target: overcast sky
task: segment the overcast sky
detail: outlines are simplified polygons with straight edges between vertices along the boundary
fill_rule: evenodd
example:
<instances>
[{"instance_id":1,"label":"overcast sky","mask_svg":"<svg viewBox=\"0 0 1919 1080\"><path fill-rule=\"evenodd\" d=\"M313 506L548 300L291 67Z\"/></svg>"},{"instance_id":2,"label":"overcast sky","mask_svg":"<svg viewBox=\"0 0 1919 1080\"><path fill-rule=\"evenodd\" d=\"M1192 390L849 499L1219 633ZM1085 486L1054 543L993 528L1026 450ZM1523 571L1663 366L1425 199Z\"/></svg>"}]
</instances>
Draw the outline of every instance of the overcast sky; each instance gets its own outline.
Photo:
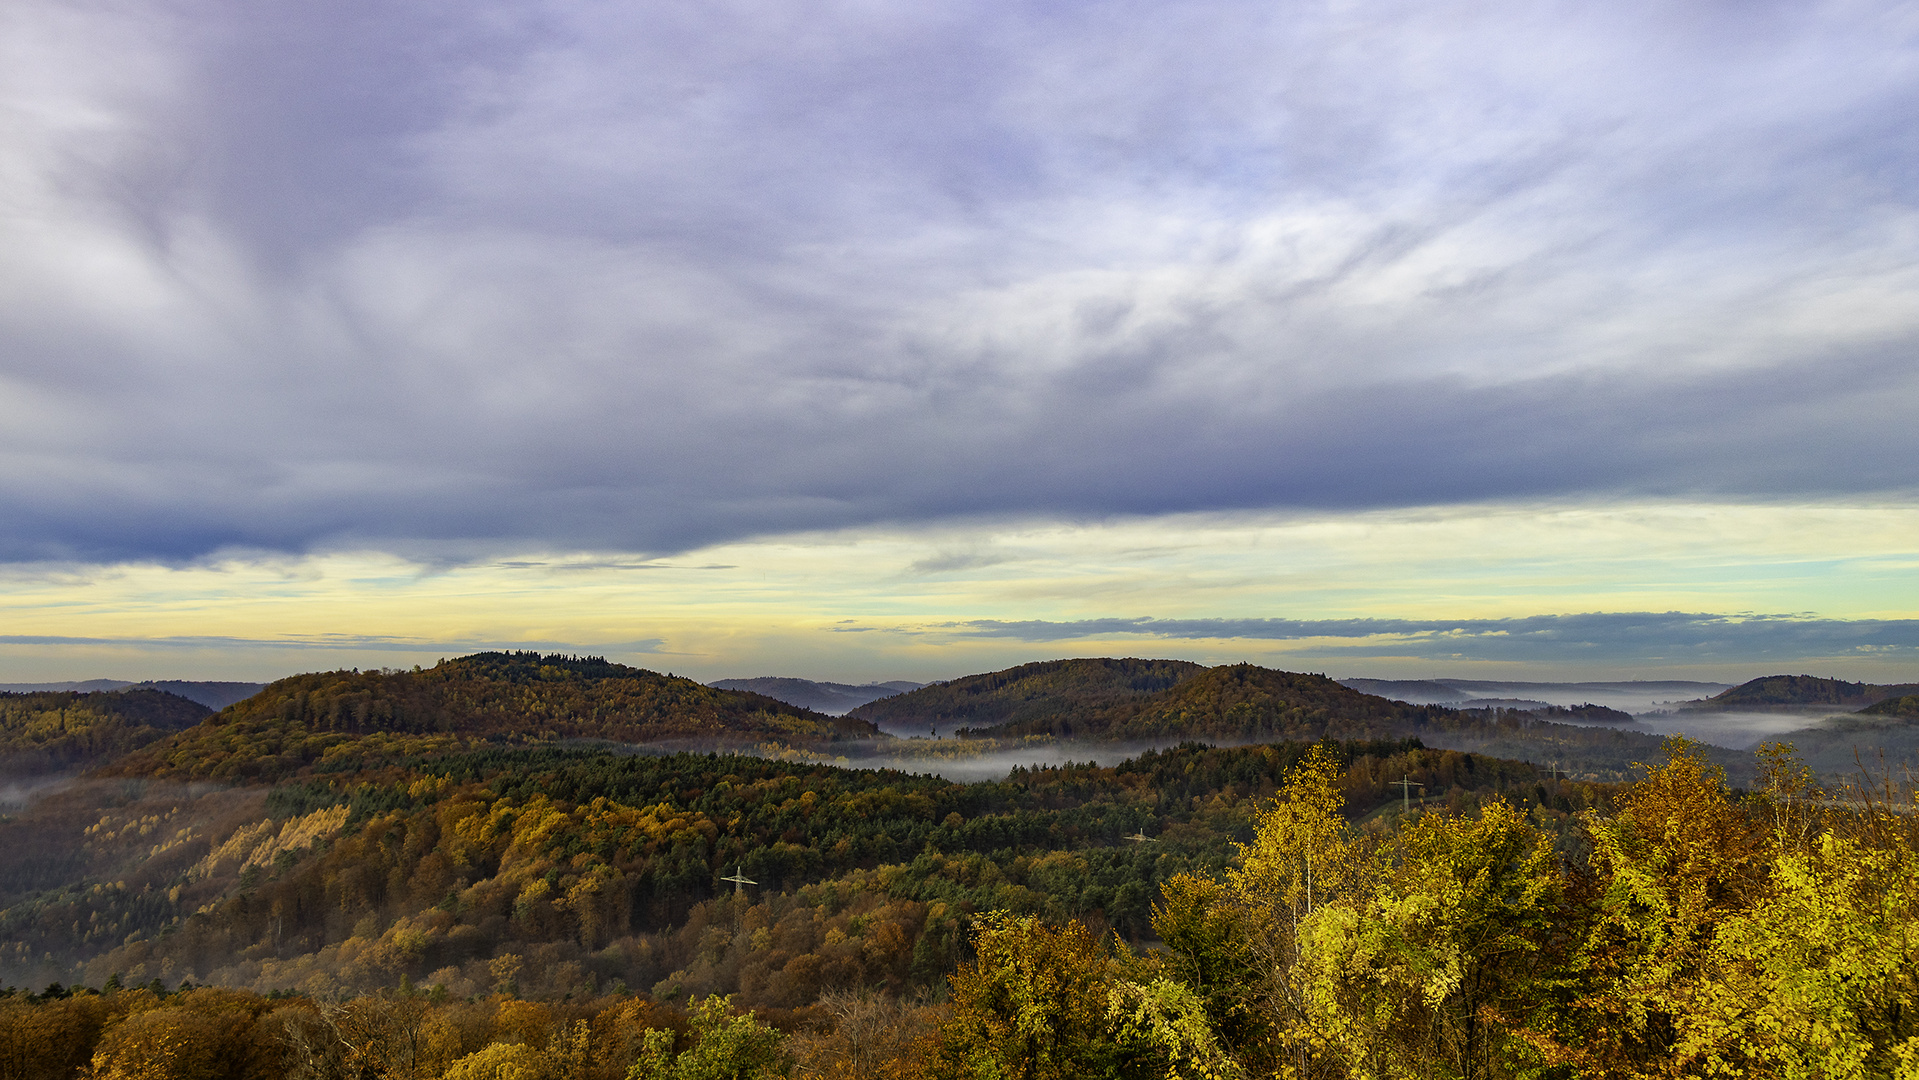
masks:
<instances>
[{"instance_id":1,"label":"overcast sky","mask_svg":"<svg viewBox=\"0 0 1919 1080\"><path fill-rule=\"evenodd\" d=\"M701 586L631 585L618 624L475 611L410 630L416 651L480 641L674 652L707 675L951 676L904 636L934 626L1025 648L1260 650L1277 620L1477 620L1679 611L1684 620L1549 624L1599 652L1501 645L1460 662L1665 664L1740 612L1865 623L1847 630L1712 636L1718 664L1868 656L1874 664L1919 663L1919 538L1882 540L1919 502L1919 7L1909 3L1053 3L275 2L14 0L0 9L0 563L0 673L102 674L122 642L146 675L182 661L252 671L333 663L246 651L246 640L374 641L395 610L444 612L418 582L463 574L477 596L545 566L727 566L768 579L783 550L899 550L898 567L851 555L771 596L696 613ZM1549 525L1502 558L1526 569L1439 597L1395 571L1407 549L1342 563L1356 583L1334 597L1298 582L1299 543L1231 547L1233 535L1387 522L1408 545L1433 542L1422 520L1532 520L1567 513L1660 516L1673 531L1579 554ZM1138 588L1004 592L1011 537L1045 534L1050 568L1100 550ZM1734 528L1774 531L1826 511L1856 515L1817 549L1711 570ZM240 628L249 596L194 592L220 573L332 582L261 629ZM833 618L885 617L902 657L818 629ZM1257 588L1181 591L1196 565L1223 560ZM1666 543L1698 569L1658 584L1633 558ZM1174 564L1111 554L1120 532L1185 552ZM853 581L917 605L839 611ZM749 624L786 626L785 646L741 635ZM940 589L873 586L893 573Z\"/></svg>"}]
</instances>

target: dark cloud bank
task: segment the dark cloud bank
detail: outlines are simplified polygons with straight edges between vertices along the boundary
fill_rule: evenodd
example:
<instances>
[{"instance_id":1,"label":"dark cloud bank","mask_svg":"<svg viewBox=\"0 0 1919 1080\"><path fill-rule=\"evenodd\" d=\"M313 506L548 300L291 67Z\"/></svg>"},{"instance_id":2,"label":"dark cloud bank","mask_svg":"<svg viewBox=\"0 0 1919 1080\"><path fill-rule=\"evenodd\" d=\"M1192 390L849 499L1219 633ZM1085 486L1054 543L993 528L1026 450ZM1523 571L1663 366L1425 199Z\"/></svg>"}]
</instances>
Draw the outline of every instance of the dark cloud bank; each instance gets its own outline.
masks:
<instances>
[{"instance_id":1,"label":"dark cloud bank","mask_svg":"<svg viewBox=\"0 0 1919 1080\"><path fill-rule=\"evenodd\" d=\"M1590 12L1454 3L1346 7L1219 2L1141 7L484 3L229 4L209 1L64 16L49 2L21 6L20 38L53 60L7 76L24 109L0 178L15 215L0 256L0 559L188 559L227 547L298 551L355 543L458 558L528 544L659 553L785 530L983 515L1091 516L1234 508L1353 508L1539 498L1908 496L1919 473L1919 318L1911 314L1919 149L1904 126L1917 82L1910 11L1895 4L1611 5ZM1723 634L1784 635L1789 624L1705 622L1695 649ZM1537 628L1513 626L1501 647L1523 650Z\"/></svg>"}]
</instances>

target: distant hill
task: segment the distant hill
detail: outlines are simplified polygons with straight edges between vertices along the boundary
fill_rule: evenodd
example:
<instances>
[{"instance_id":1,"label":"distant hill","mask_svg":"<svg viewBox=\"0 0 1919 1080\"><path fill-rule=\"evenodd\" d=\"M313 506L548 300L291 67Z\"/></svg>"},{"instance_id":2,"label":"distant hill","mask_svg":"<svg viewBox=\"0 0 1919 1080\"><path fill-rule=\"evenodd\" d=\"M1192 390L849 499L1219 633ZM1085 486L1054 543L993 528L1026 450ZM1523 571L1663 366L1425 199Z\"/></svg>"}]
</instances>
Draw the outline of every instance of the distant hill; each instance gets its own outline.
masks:
<instances>
[{"instance_id":1,"label":"distant hill","mask_svg":"<svg viewBox=\"0 0 1919 1080\"><path fill-rule=\"evenodd\" d=\"M141 682L107 679L73 682L0 684L0 692L28 693L51 692L92 692L131 689L156 689L179 696L216 710L245 699L260 691L266 684L243 682L152 680Z\"/></svg>"},{"instance_id":2,"label":"distant hill","mask_svg":"<svg viewBox=\"0 0 1919 1080\"><path fill-rule=\"evenodd\" d=\"M448 743L447 736L528 741L578 738L637 743L673 741L742 744L765 740L809 744L877 736L877 729L862 721L831 717L753 693L712 688L690 680L588 657L492 652L445 661L428 670L314 673L280 680L179 735L133 754L108 770L115 774L238 781L282 777L329 755L350 752L352 742L383 737L384 744L404 750L408 736L421 746Z\"/></svg>"},{"instance_id":3,"label":"distant hill","mask_svg":"<svg viewBox=\"0 0 1919 1080\"><path fill-rule=\"evenodd\" d=\"M1092 708L1010 721L989 729L993 736L1048 734L1060 737L1136 740L1200 738L1258 741L1314 740L1326 737L1373 739L1403 735L1415 711L1404 704L1357 692L1323 676L1283 672L1247 664L1210 668L1160 692Z\"/></svg>"},{"instance_id":4,"label":"distant hill","mask_svg":"<svg viewBox=\"0 0 1919 1080\"><path fill-rule=\"evenodd\" d=\"M267 684L243 682L157 680L134 684L135 689L143 688L156 689L195 701L213 710L219 710L253 696L265 688Z\"/></svg>"},{"instance_id":5,"label":"distant hill","mask_svg":"<svg viewBox=\"0 0 1919 1080\"><path fill-rule=\"evenodd\" d=\"M34 776L89 767L138 749L197 724L211 714L206 706L157 689L84 692L60 691L25 693L0 693L0 776Z\"/></svg>"},{"instance_id":6,"label":"distant hill","mask_svg":"<svg viewBox=\"0 0 1919 1080\"><path fill-rule=\"evenodd\" d=\"M1755 679L1705 700L1686 703L1684 709L1691 711L1801 711L1813 709L1855 711L1891 698L1919 693L1919 684L1877 685L1803 675L1778 675Z\"/></svg>"},{"instance_id":7,"label":"distant hill","mask_svg":"<svg viewBox=\"0 0 1919 1080\"><path fill-rule=\"evenodd\" d=\"M1346 687L1377 696L1417 704L1446 703L1460 702L1474 696L1442 682L1431 680L1389 680L1361 678L1337 680Z\"/></svg>"},{"instance_id":8,"label":"distant hill","mask_svg":"<svg viewBox=\"0 0 1919 1080\"><path fill-rule=\"evenodd\" d=\"M1553 720L1564 714L1579 723L1614 723L1629 724L1635 722L1635 718L1629 713L1599 705L1587 703L1565 708L1551 706L1543 710L1535 710L1535 714L1542 719Z\"/></svg>"},{"instance_id":9,"label":"distant hill","mask_svg":"<svg viewBox=\"0 0 1919 1080\"><path fill-rule=\"evenodd\" d=\"M1244 664L1209 669L1177 661L1084 659L1042 662L954 680L867 705L852 714L903 735L918 735L937 723L943 733L1013 742L1032 735L1066 740L1168 744L1188 739L1237 744L1298 740L1418 740L1431 747L1499 754L1551 766L1562 774L1617 781L1631 775L1634 763L1659 760L1664 737L1638 727L1630 713L1598 704L1472 709L1391 700L1359 691L1324 676L1285 672ZM1750 755L1714 747L1707 755L1740 776L1750 768Z\"/></svg>"},{"instance_id":10,"label":"distant hill","mask_svg":"<svg viewBox=\"0 0 1919 1080\"><path fill-rule=\"evenodd\" d=\"M89 692L112 691L134 686L133 682L125 680L103 679L33 683L0 683L0 693Z\"/></svg>"},{"instance_id":11,"label":"distant hill","mask_svg":"<svg viewBox=\"0 0 1919 1080\"><path fill-rule=\"evenodd\" d=\"M999 725L1035 725L1043 729L1049 718L1095 711L1171 688L1208 670L1201 664L1172 660L1094 658L1044 661L935 684L861 706L848 714L893 733L920 734L935 729L945 734L959 728L985 729Z\"/></svg>"},{"instance_id":12,"label":"distant hill","mask_svg":"<svg viewBox=\"0 0 1919 1080\"><path fill-rule=\"evenodd\" d=\"M1859 714L1864 715L1919 719L1919 694L1907 694L1897 697L1889 697L1861 710Z\"/></svg>"},{"instance_id":13,"label":"distant hill","mask_svg":"<svg viewBox=\"0 0 1919 1080\"><path fill-rule=\"evenodd\" d=\"M1645 712L1657 704L1706 698L1729 688L1729 684L1693 681L1663 681L1641 680L1558 683L1442 678L1419 680L1397 680L1349 678L1339 680L1343 685L1374 695L1416 704L1442 704L1462 708L1513 707L1506 702L1536 702L1567 706L1583 703L1595 703L1632 712Z\"/></svg>"},{"instance_id":14,"label":"distant hill","mask_svg":"<svg viewBox=\"0 0 1919 1080\"><path fill-rule=\"evenodd\" d=\"M920 688L926 684L904 681L856 685L781 677L757 677L742 679L726 679L707 684L719 689L747 691L829 715L842 715L870 702Z\"/></svg>"}]
</instances>

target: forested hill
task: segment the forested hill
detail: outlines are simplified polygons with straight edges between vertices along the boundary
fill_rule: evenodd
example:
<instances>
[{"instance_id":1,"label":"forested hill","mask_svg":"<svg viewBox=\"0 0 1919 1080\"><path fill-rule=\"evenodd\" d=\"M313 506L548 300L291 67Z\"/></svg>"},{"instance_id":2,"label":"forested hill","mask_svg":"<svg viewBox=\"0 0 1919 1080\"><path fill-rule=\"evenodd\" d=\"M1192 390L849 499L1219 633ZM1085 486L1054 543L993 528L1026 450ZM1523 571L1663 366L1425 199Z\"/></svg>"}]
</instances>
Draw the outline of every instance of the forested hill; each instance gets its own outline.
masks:
<instances>
[{"instance_id":1,"label":"forested hill","mask_svg":"<svg viewBox=\"0 0 1919 1080\"><path fill-rule=\"evenodd\" d=\"M1043 694L1049 679L1021 677L1035 668L1074 665L1083 673L1093 665L1157 664L1166 662L1104 660L1056 662L954 681L950 686L985 685L997 678L1020 690L1020 716L1002 723L959 728L963 737L1014 740L1027 737L1164 744L1190 739L1239 744L1280 741L1421 739L1427 745L1555 764L1577 775L1617 780L1630 775L1634 763L1656 758L1662 737L1633 725L1631 716L1600 707L1520 709L1458 709L1393 701L1349 688L1322 675L1284 672L1248 664L1203 668L1158 691L1106 695ZM944 725L956 709L930 692L946 688L931 687L878 705L928 703L914 719L922 725L934 716ZM1714 747L1701 751L1744 777L1748 756ZM1003 711L1007 694L981 694ZM873 718L875 706L852 715Z\"/></svg>"},{"instance_id":2,"label":"forested hill","mask_svg":"<svg viewBox=\"0 0 1919 1080\"><path fill-rule=\"evenodd\" d=\"M1009 721L990 729L994 736L1049 734L1059 737L1144 740L1178 738L1249 740L1311 740L1321 738L1386 738L1404 735L1424 710L1356 691L1321 675L1290 673L1244 664L1205 669L1157 693L1111 703L1092 703Z\"/></svg>"},{"instance_id":3,"label":"forested hill","mask_svg":"<svg viewBox=\"0 0 1919 1080\"><path fill-rule=\"evenodd\" d=\"M1746 711L1799 710L1824 707L1847 710L1856 710L1892 698L1919 693L1919 684L1878 685L1801 675L1779 675L1755 679L1706 700L1689 704L1688 709L1702 711Z\"/></svg>"},{"instance_id":4,"label":"forested hill","mask_svg":"<svg viewBox=\"0 0 1919 1080\"><path fill-rule=\"evenodd\" d=\"M1909 693L1896 697L1889 697L1861 711L1861 713L1869 715L1919 719L1919 693Z\"/></svg>"},{"instance_id":5,"label":"forested hill","mask_svg":"<svg viewBox=\"0 0 1919 1080\"><path fill-rule=\"evenodd\" d=\"M179 696L151 688L103 692L0 693L0 777L42 774L84 767L105 761L192 726L211 714L209 708Z\"/></svg>"},{"instance_id":6,"label":"forested hill","mask_svg":"<svg viewBox=\"0 0 1919 1080\"><path fill-rule=\"evenodd\" d=\"M1049 731L1051 719L1105 709L1167 690L1208 670L1202 665L1184 661L1123 658L1046 660L930 686L862 706L848 714L892 732L920 734L930 729L981 728L1008 725L1007 731Z\"/></svg>"},{"instance_id":7,"label":"forested hill","mask_svg":"<svg viewBox=\"0 0 1919 1080\"><path fill-rule=\"evenodd\" d=\"M629 742L687 740L740 743L768 740L809 745L878 736L869 722L827 716L756 694L708 687L694 681L588 657L492 652L445 661L428 670L342 671L299 675L273 683L257 694L218 713L196 727L125 758L110 769L115 774L240 781L283 778L370 736L390 736L401 747L447 737L534 740L582 738Z\"/></svg>"}]
</instances>

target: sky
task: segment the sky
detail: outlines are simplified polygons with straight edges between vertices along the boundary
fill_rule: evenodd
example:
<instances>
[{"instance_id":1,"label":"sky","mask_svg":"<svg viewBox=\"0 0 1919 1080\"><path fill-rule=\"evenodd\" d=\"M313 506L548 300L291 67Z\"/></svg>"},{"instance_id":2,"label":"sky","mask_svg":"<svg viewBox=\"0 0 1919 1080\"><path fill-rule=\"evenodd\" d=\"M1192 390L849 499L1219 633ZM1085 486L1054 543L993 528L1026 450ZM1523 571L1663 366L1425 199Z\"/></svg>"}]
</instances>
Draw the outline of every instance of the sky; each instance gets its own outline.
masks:
<instances>
[{"instance_id":1,"label":"sky","mask_svg":"<svg viewBox=\"0 0 1919 1080\"><path fill-rule=\"evenodd\" d=\"M937 679L1059 655L1156 655L1381 677L1710 678L1796 672L1919 681L1919 10L1913 3L1121 2L741 2L14 0L0 9L0 679L267 678L311 669L410 665L488 647L585 652L699 678Z\"/></svg>"}]
</instances>

